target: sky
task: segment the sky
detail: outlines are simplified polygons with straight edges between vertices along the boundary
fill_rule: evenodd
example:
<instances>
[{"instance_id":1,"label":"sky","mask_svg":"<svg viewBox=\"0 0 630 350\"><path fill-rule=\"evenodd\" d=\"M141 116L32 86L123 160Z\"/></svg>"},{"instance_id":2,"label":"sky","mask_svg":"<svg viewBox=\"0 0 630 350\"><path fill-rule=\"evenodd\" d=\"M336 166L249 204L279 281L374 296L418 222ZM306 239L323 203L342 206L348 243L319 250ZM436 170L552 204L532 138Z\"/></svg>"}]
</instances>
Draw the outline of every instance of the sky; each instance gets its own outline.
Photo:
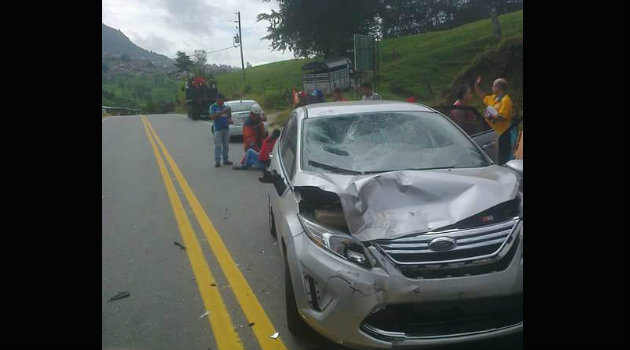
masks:
<instances>
[{"instance_id":1,"label":"sky","mask_svg":"<svg viewBox=\"0 0 630 350\"><path fill-rule=\"evenodd\" d=\"M238 33L236 12L241 11L244 63L250 62L252 66L294 58L291 51L271 51L271 41L261 40L267 33L268 21L257 22L256 18L259 13L270 13L272 9L279 10L276 1L264 2L260 0L224 0L220 1L204 0L102 0L102 22L108 26L121 31L135 44L145 49L174 58L177 51L183 51L190 55L196 50L216 51L233 46L233 38ZM207 53L208 64L225 64L236 67L241 67L240 49L236 48L213 53Z\"/></svg>"}]
</instances>

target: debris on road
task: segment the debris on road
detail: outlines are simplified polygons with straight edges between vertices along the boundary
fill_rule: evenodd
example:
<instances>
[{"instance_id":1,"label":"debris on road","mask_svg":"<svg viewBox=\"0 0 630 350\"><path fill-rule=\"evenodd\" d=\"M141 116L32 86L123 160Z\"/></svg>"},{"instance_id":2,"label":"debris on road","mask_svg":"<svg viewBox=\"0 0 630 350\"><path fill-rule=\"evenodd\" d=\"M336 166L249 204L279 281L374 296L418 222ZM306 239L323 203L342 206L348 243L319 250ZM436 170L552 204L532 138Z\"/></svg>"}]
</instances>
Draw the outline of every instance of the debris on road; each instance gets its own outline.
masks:
<instances>
[{"instance_id":1,"label":"debris on road","mask_svg":"<svg viewBox=\"0 0 630 350\"><path fill-rule=\"evenodd\" d=\"M269 337L272 337L270 338L277 339L279 335L279 334L277 331L276 333L275 333Z\"/></svg>"},{"instance_id":2,"label":"debris on road","mask_svg":"<svg viewBox=\"0 0 630 350\"><path fill-rule=\"evenodd\" d=\"M198 318L202 319L208 315L209 313L209 311L207 311Z\"/></svg>"},{"instance_id":3,"label":"debris on road","mask_svg":"<svg viewBox=\"0 0 630 350\"><path fill-rule=\"evenodd\" d=\"M255 323L251 322L253 323L249 323L248 326L251 327L255 325Z\"/></svg>"},{"instance_id":4,"label":"debris on road","mask_svg":"<svg viewBox=\"0 0 630 350\"><path fill-rule=\"evenodd\" d=\"M177 242L174 242L174 245L179 246L182 250L186 250L186 247L181 244Z\"/></svg>"},{"instance_id":5,"label":"debris on road","mask_svg":"<svg viewBox=\"0 0 630 350\"><path fill-rule=\"evenodd\" d=\"M114 296L109 299L108 302L119 300L130 296L130 293L125 291L126 292L120 292Z\"/></svg>"},{"instance_id":6,"label":"debris on road","mask_svg":"<svg viewBox=\"0 0 630 350\"><path fill-rule=\"evenodd\" d=\"M211 283L210 286L216 287L217 285L215 283Z\"/></svg>"},{"instance_id":7,"label":"debris on road","mask_svg":"<svg viewBox=\"0 0 630 350\"><path fill-rule=\"evenodd\" d=\"M264 254L264 252L266 251L262 250L259 252Z\"/></svg>"},{"instance_id":8,"label":"debris on road","mask_svg":"<svg viewBox=\"0 0 630 350\"><path fill-rule=\"evenodd\" d=\"M275 242L271 245L275 245L274 246L278 244L277 240L276 242Z\"/></svg>"}]
</instances>

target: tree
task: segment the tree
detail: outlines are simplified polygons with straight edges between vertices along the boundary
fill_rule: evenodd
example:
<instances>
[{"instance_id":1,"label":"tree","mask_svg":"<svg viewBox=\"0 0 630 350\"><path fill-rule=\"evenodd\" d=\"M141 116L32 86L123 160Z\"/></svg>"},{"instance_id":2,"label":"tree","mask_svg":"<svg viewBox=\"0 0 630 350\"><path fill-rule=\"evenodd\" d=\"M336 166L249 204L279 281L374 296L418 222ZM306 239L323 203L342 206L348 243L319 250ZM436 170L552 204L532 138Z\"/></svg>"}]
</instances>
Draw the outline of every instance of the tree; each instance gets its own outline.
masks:
<instances>
[{"instance_id":1,"label":"tree","mask_svg":"<svg viewBox=\"0 0 630 350\"><path fill-rule=\"evenodd\" d=\"M186 53L179 51L176 54L177 56L175 60L175 65L179 73L180 72L190 71L190 69L193 65L193 63L189 56Z\"/></svg>"},{"instance_id":2,"label":"tree","mask_svg":"<svg viewBox=\"0 0 630 350\"><path fill-rule=\"evenodd\" d=\"M207 52L204 50L195 50L193 55L194 59L194 63L197 68L197 74L203 75L205 72L204 66L207 62Z\"/></svg>"},{"instance_id":3,"label":"tree","mask_svg":"<svg viewBox=\"0 0 630 350\"><path fill-rule=\"evenodd\" d=\"M119 77L118 81L117 79L117 84L118 86L121 90L121 97L124 98L125 96L125 91L126 83L124 78L123 77Z\"/></svg>"},{"instance_id":4,"label":"tree","mask_svg":"<svg viewBox=\"0 0 630 350\"><path fill-rule=\"evenodd\" d=\"M258 21L268 21L270 25L267 29L268 35L263 38L271 41L271 45L274 50L292 50L296 57L307 57L313 55L322 55L326 57L347 55L347 50L352 48L353 34L369 34L376 22L377 9L376 7L378 0L277 0L280 12L262 13L257 16ZM263 0L264 3L271 0Z\"/></svg>"}]
</instances>

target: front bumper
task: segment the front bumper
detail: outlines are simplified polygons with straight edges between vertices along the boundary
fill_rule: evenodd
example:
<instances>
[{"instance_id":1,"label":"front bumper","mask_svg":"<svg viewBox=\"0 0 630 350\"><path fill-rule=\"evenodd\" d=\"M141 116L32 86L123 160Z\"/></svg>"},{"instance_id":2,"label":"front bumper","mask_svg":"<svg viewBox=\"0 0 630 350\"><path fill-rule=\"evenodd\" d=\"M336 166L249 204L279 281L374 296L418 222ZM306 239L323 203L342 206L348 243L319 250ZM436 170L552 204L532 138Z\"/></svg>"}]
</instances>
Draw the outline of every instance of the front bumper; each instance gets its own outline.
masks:
<instances>
[{"instance_id":1,"label":"front bumper","mask_svg":"<svg viewBox=\"0 0 630 350\"><path fill-rule=\"evenodd\" d=\"M474 301L478 299L517 297L522 294L522 238L518 243L518 247L508 267L502 271L472 276L450 278L420 279L407 278L386 258L374 248L369 248L382 266L369 269L360 267L319 248L304 234L297 234L289 244L287 250L297 306L305 320L312 328L334 342L354 347L385 348L400 348L457 343L487 339L522 332L522 320L501 326L467 332L419 336L388 333L363 323L372 313L388 305L430 305L443 302Z\"/></svg>"}]
</instances>

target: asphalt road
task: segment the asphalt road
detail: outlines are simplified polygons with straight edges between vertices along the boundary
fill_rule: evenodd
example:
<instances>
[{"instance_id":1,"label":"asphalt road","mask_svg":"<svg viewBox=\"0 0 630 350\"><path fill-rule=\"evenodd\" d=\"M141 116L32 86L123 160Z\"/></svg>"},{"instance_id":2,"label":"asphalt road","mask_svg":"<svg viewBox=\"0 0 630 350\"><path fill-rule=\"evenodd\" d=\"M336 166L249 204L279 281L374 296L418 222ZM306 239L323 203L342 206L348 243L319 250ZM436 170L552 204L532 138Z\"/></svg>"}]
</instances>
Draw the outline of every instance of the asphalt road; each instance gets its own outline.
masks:
<instances>
[{"instance_id":1,"label":"asphalt road","mask_svg":"<svg viewBox=\"0 0 630 350\"><path fill-rule=\"evenodd\" d=\"M269 234L266 189L257 181L258 171L233 171L229 165L214 169L213 143L208 122L188 120L184 115L152 115L143 120L140 116L107 117L102 120L102 349L260 349L267 350L298 349L343 349L316 334L304 339L293 338L287 329L284 311L283 267L276 242ZM485 348L522 349L522 336L490 342L464 345L460 349ZM243 154L242 143L233 141L230 145L230 160L237 162ZM128 292L129 296L118 300L108 301L119 292ZM275 332L279 333L277 340L269 337ZM217 236L224 244L216 244ZM169 195L169 182L173 187Z\"/></svg>"}]
</instances>

